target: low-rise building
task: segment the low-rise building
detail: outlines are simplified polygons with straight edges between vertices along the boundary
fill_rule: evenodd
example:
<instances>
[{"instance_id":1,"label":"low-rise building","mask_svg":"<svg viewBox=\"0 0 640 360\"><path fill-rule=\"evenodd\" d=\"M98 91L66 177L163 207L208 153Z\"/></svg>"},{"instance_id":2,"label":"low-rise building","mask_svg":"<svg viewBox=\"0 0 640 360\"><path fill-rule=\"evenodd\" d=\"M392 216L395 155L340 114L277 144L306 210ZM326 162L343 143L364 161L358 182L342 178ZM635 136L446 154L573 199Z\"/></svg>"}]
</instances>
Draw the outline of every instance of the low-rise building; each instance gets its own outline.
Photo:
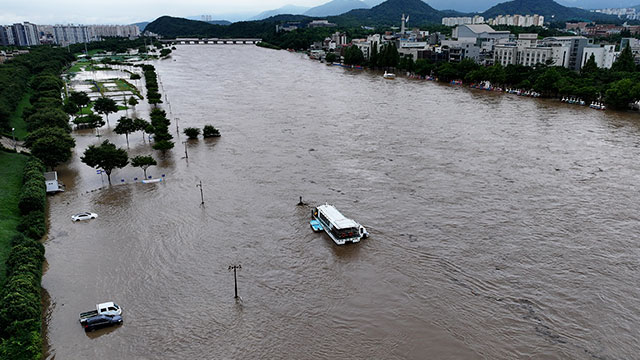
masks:
<instances>
[{"instance_id":1,"label":"low-rise building","mask_svg":"<svg viewBox=\"0 0 640 360\"><path fill-rule=\"evenodd\" d=\"M569 55L570 49L568 45L559 43L547 43L538 41L537 34L520 34L518 40L507 43L494 45L494 64L499 64L503 66L512 65L520 65L534 67L542 64L556 66L569 67Z\"/></svg>"},{"instance_id":2,"label":"low-rise building","mask_svg":"<svg viewBox=\"0 0 640 360\"><path fill-rule=\"evenodd\" d=\"M617 58L619 53L615 51L615 45L606 45L602 44L600 45L594 45L588 46L583 49L582 63L581 67L585 67L584 66L592 55L594 56L596 64L599 68L603 68L610 69Z\"/></svg>"},{"instance_id":3,"label":"low-rise building","mask_svg":"<svg viewBox=\"0 0 640 360\"><path fill-rule=\"evenodd\" d=\"M327 27L333 27L337 26L336 24L332 23L331 23L327 20L312 20L307 26L308 28Z\"/></svg>"},{"instance_id":4,"label":"low-rise building","mask_svg":"<svg viewBox=\"0 0 640 360\"><path fill-rule=\"evenodd\" d=\"M488 25L484 24L479 24L475 25L460 25L455 28L452 33L452 38L456 39L460 41L469 42L476 42L479 40L485 40L494 41L502 39L508 39L510 35L510 31L497 31L492 28Z\"/></svg>"},{"instance_id":5,"label":"low-rise building","mask_svg":"<svg viewBox=\"0 0 640 360\"><path fill-rule=\"evenodd\" d=\"M567 68L578 71L581 69L582 63L583 51L586 46L592 44L592 40L582 36L560 36L558 37L548 37L543 39L542 42L547 46L565 46L569 48Z\"/></svg>"}]
</instances>

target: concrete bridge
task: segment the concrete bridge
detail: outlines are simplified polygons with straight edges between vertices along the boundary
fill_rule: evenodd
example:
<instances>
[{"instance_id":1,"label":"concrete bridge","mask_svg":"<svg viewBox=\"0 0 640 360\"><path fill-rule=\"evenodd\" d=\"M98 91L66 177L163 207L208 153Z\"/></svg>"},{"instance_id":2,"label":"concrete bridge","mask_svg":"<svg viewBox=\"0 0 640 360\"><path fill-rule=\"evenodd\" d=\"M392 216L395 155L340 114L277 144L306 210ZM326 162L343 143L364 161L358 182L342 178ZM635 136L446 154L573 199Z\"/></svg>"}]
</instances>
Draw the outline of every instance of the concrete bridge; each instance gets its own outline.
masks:
<instances>
[{"instance_id":1,"label":"concrete bridge","mask_svg":"<svg viewBox=\"0 0 640 360\"><path fill-rule=\"evenodd\" d=\"M259 38L177 38L173 40L167 39L160 40L161 42L166 43L172 43L186 45L214 44L255 44L263 40Z\"/></svg>"}]
</instances>

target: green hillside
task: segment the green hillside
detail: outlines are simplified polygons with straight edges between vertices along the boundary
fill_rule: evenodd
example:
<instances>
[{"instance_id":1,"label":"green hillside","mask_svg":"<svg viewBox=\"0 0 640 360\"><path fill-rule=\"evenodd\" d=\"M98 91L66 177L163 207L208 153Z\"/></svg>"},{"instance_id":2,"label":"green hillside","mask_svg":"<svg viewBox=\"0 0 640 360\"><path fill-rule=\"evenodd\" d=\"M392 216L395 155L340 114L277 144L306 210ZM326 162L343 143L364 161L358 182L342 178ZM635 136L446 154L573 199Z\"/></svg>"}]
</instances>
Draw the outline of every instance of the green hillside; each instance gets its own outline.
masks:
<instances>
[{"instance_id":1,"label":"green hillside","mask_svg":"<svg viewBox=\"0 0 640 360\"><path fill-rule=\"evenodd\" d=\"M546 22L574 20L583 20L616 23L620 20L615 16L600 14L577 8L563 6L552 0L514 0L498 4L489 9L482 14L486 18L490 18L499 15L511 15L515 14L528 15L538 14L544 16Z\"/></svg>"}]
</instances>

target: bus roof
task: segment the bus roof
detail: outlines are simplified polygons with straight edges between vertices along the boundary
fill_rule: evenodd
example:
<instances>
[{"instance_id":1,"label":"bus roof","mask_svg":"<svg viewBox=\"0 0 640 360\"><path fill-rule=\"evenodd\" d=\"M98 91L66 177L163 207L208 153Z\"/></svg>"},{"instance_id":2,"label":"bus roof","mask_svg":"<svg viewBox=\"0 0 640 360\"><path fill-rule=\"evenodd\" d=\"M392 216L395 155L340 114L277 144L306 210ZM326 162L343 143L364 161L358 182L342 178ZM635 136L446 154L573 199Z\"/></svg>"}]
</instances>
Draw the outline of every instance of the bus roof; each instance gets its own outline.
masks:
<instances>
[{"instance_id":1,"label":"bus roof","mask_svg":"<svg viewBox=\"0 0 640 360\"><path fill-rule=\"evenodd\" d=\"M327 204L318 206L318 210L322 212L327 219L334 225L336 229L356 228L359 227L359 224L353 220L347 218L338 211L334 206Z\"/></svg>"}]
</instances>

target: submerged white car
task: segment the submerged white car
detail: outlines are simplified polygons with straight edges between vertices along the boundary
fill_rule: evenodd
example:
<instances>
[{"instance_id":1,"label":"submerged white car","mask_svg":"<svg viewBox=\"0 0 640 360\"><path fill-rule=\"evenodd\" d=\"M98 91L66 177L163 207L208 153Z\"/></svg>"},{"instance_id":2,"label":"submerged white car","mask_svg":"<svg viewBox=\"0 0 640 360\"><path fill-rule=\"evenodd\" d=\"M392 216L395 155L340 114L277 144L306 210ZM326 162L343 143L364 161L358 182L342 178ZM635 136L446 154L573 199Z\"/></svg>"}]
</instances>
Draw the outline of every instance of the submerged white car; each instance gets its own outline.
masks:
<instances>
[{"instance_id":1,"label":"submerged white car","mask_svg":"<svg viewBox=\"0 0 640 360\"><path fill-rule=\"evenodd\" d=\"M95 219L99 216L95 213L87 212L82 212L84 213L79 213L72 216L72 221L77 221L84 220Z\"/></svg>"}]
</instances>

